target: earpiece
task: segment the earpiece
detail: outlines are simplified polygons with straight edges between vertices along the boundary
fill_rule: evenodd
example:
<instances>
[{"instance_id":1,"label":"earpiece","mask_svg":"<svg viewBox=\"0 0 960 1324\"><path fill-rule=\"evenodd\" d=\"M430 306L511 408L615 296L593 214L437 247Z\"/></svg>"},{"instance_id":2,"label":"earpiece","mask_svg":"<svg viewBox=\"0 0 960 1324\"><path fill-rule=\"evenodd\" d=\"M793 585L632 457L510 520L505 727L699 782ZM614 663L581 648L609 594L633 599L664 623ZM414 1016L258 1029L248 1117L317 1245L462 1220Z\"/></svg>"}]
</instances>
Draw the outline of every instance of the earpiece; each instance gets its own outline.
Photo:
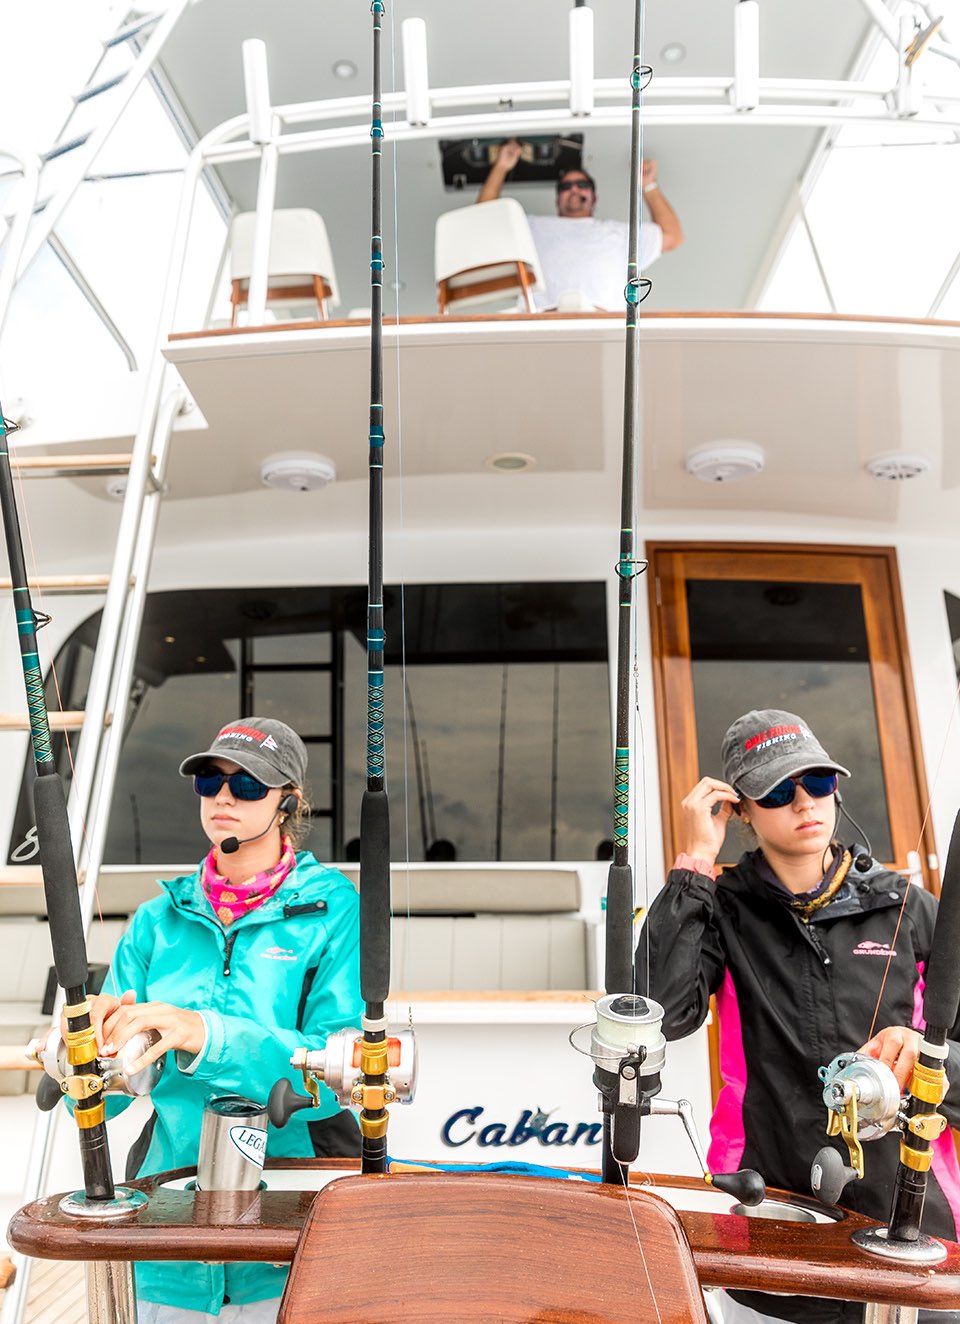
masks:
<instances>
[{"instance_id":1,"label":"earpiece","mask_svg":"<svg viewBox=\"0 0 960 1324\"><path fill-rule=\"evenodd\" d=\"M249 838L243 839L232 837L224 839L220 844L220 850L225 854L232 854L237 852L242 845L258 840L268 833L279 816L286 817L296 812L300 802L300 795L292 791L283 797L266 827L260 832Z\"/></svg>"},{"instance_id":2,"label":"earpiece","mask_svg":"<svg viewBox=\"0 0 960 1324\"><path fill-rule=\"evenodd\" d=\"M835 797L838 810L838 824L841 815L845 815L853 827L859 832L865 843L865 848L854 857L853 865L858 873L868 873L873 866L872 847L864 830L856 822L845 808L839 786L835 793Z\"/></svg>"}]
</instances>

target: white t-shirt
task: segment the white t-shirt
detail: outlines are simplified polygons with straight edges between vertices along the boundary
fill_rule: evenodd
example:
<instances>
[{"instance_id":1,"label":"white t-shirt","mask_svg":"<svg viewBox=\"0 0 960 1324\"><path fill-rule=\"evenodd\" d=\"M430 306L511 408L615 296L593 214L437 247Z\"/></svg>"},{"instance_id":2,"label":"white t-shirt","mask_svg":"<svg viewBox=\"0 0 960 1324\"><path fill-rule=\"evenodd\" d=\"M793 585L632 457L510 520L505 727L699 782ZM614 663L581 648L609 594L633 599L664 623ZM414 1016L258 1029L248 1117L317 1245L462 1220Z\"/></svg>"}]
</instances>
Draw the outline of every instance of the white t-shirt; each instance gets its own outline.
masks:
<instances>
[{"instance_id":1,"label":"white t-shirt","mask_svg":"<svg viewBox=\"0 0 960 1324\"><path fill-rule=\"evenodd\" d=\"M534 293L535 305L541 309L555 308L562 294L574 291L580 292L598 309L621 311L625 308L624 290L627 278L628 226L626 222L593 218L529 215L528 220L543 272L545 288ZM640 228L639 259L641 273L661 255L663 232L659 225L643 221Z\"/></svg>"}]
</instances>

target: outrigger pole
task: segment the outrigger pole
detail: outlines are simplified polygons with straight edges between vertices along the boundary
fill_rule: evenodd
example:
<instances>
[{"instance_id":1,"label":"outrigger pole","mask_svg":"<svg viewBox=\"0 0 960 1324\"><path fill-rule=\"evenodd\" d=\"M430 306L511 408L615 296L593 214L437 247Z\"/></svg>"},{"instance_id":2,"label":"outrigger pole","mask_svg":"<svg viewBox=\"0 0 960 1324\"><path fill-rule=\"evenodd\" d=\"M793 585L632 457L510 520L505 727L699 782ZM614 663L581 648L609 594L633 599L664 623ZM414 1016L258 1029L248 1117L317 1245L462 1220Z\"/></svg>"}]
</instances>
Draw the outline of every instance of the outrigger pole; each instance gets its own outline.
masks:
<instances>
[{"instance_id":1,"label":"outrigger pole","mask_svg":"<svg viewBox=\"0 0 960 1324\"><path fill-rule=\"evenodd\" d=\"M0 412L0 502L11 581L36 772L33 791L36 829L57 982L65 991L67 1073L62 1088L75 1104L74 1116L78 1126L86 1201L113 1202L115 1197L106 1130L102 1075L86 991L88 966L77 879L64 788L53 757L49 719L45 703L43 676L37 649L36 629L47 621L32 608L7 441L11 428Z\"/></svg>"},{"instance_id":2,"label":"outrigger pole","mask_svg":"<svg viewBox=\"0 0 960 1324\"><path fill-rule=\"evenodd\" d=\"M368 692L367 733L367 784L362 798L360 828L360 942L361 994L365 1004L358 1088L363 1097L359 1120L362 1139L362 1172L385 1173L388 1114L385 1104L388 1047L385 1008L390 982L390 834L385 761L384 708L383 503L383 398L382 331L383 303L382 201L381 40L384 0L372 0L373 38L371 296L371 332L369 436L369 548L367 638Z\"/></svg>"}]
</instances>

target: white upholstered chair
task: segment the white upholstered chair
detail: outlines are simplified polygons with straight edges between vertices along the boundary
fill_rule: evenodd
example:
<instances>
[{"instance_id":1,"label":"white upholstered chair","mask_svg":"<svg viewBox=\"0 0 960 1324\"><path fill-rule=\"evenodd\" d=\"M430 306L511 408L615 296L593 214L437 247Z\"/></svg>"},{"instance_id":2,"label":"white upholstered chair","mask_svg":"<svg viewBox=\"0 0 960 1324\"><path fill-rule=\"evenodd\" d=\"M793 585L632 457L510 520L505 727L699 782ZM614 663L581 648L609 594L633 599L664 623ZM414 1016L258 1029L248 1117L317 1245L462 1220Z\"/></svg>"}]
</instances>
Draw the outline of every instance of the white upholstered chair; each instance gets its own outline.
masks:
<instances>
[{"instance_id":1,"label":"white upholstered chair","mask_svg":"<svg viewBox=\"0 0 960 1324\"><path fill-rule=\"evenodd\" d=\"M438 216L435 238L435 275L437 284L439 311L445 314L454 303L460 308L502 300L513 289L522 294L528 311L534 311L532 290L544 287L536 250L524 210L515 199L502 199L464 207Z\"/></svg>"},{"instance_id":2,"label":"white upholstered chair","mask_svg":"<svg viewBox=\"0 0 960 1324\"><path fill-rule=\"evenodd\" d=\"M302 302L315 299L318 306L320 319L327 320L327 306L337 306L340 302L332 254L323 219L312 209L280 209L273 212L269 252L267 303ZM231 325L235 325L239 307L247 302L253 255L255 212L238 213L232 220L230 234Z\"/></svg>"}]
</instances>

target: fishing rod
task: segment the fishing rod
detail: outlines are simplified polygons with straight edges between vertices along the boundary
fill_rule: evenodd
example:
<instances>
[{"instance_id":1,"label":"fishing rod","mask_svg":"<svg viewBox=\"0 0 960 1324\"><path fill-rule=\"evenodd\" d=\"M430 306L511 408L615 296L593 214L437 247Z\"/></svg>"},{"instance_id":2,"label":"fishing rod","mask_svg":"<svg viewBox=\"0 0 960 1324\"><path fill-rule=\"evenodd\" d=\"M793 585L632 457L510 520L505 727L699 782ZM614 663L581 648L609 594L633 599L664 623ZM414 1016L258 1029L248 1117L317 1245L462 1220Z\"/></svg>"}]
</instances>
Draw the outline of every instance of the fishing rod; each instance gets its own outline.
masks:
<instances>
[{"instance_id":1,"label":"fishing rod","mask_svg":"<svg viewBox=\"0 0 960 1324\"><path fill-rule=\"evenodd\" d=\"M635 461L638 439L639 348L639 306L651 287L639 270L640 192L642 158L642 92L653 73L642 64L643 0L636 0L634 9L633 64L631 75L631 123L627 282L625 288L625 349L619 557L616 569L618 581L618 622L614 784L614 852L607 877L605 948L605 988L608 1006L607 1033L612 1035L618 1060L614 1071L612 1059L596 1069L595 1078L604 1101L602 1171L604 1181L625 1182L625 1168L639 1153L640 1102L643 1089L659 1090L658 1061L662 1062L664 1049L657 1044L655 1052L620 1054L620 1047L633 1043L634 1022L649 1015L645 1000L634 997L633 932L633 872L630 861L630 697L634 580L646 567L634 557L634 501ZM659 1036L659 1028L646 1018L644 1025Z\"/></svg>"},{"instance_id":2,"label":"fishing rod","mask_svg":"<svg viewBox=\"0 0 960 1324\"><path fill-rule=\"evenodd\" d=\"M417 1062L415 1038L410 1028L388 1036L385 1007L390 985L390 834L385 762L384 697L383 511L383 364L382 337L383 303L381 57L383 0L372 0L371 11L373 26L371 293L371 329L369 439L369 529L367 639L367 780L361 803L360 828L360 991L365 1005L361 1032L349 1028L329 1035L323 1050L296 1049L290 1063L301 1070L308 1096L298 1095L285 1077L276 1083L269 1096L268 1111L272 1124L282 1126L301 1108L320 1105L318 1081L324 1081L342 1104L359 1108L362 1173L384 1173L387 1169L388 1104L411 1102L414 1096Z\"/></svg>"},{"instance_id":3,"label":"fishing rod","mask_svg":"<svg viewBox=\"0 0 960 1324\"><path fill-rule=\"evenodd\" d=\"M360 990L365 1006L360 1054L362 1103L359 1119L362 1141L362 1171L385 1172L387 1117L384 1095L387 1079L387 1025L384 1005L390 990L390 863L389 810L386 787L384 709L383 511L383 451L384 447L382 325L383 309L382 189L381 48L383 0L373 0L371 7L373 35L373 76L371 142L371 325L369 447L369 535L367 639L367 781L361 804L360 831Z\"/></svg>"},{"instance_id":4,"label":"fishing rod","mask_svg":"<svg viewBox=\"0 0 960 1324\"><path fill-rule=\"evenodd\" d=\"M862 1143L899 1129L902 1137L887 1227L854 1232L853 1239L863 1250L908 1261L933 1263L947 1256L943 1244L919 1231L935 1143L947 1127L947 1119L937 1110L946 1093L947 1038L955 1025L960 1007L960 869L960 814L956 817L943 874L940 900L924 982L922 1009L925 1026L904 1100L892 1070L879 1060L855 1053L841 1054L819 1072L828 1114L828 1134L842 1136L851 1159L846 1165L840 1152L829 1145L818 1151L811 1170L812 1192L828 1204L837 1204L847 1182L865 1176Z\"/></svg>"},{"instance_id":5,"label":"fishing rod","mask_svg":"<svg viewBox=\"0 0 960 1324\"><path fill-rule=\"evenodd\" d=\"M63 784L54 761L36 631L49 620L33 608L24 558L21 531L7 443L8 434L15 429L0 413L0 501L29 718L36 777L33 786L35 823L57 982L65 991L66 1047L67 1070L60 1088L75 1104L74 1115L78 1128L86 1200L102 1207L115 1199L105 1120L104 1079L86 993L88 966L76 871Z\"/></svg>"},{"instance_id":6,"label":"fishing rod","mask_svg":"<svg viewBox=\"0 0 960 1324\"><path fill-rule=\"evenodd\" d=\"M639 1155L641 1120L645 1115L679 1116L697 1157L705 1182L749 1205L759 1204L766 1194L762 1176L753 1170L714 1174L709 1171L689 1101L658 1099L667 1044L662 1031L663 1007L635 991L633 928L634 909L633 872L630 862L630 735L634 580L648 565L635 552L635 468L639 437L639 307L651 289L651 282L639 273L642 159L642 94L654 73L642 60L644 0L635 0L631 89L630 183L627 279L625 289L625 350L619 558L615 569L618 580L618 627L614 781L614 854L608 871L605 922L605 996L598 1001L596 1024L577 1028L570 1037L573 1046L592 1057L603 1119L601 1171L603 1181L626 1186L630 1165Z\"/></svg>"}]
</instances>

